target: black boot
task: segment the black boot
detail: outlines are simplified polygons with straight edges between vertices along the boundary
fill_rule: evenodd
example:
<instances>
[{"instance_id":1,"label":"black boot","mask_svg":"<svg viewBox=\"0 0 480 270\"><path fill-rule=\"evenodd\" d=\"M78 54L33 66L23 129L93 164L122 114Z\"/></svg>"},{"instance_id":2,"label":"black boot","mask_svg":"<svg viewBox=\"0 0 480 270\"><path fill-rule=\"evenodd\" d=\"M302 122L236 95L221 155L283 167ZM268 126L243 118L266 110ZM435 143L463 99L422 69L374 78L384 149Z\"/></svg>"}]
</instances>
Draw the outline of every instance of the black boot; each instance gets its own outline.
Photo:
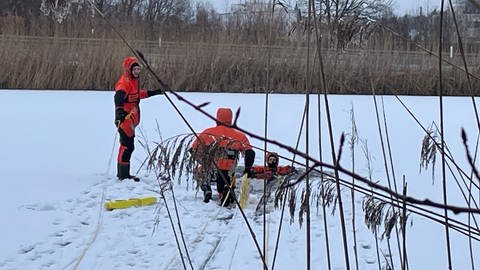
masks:
<instances>
[{"instance_id":1,"label":"black boot","mask_svg":"<svg viewBox=\"0 0 480 270\"><path fill-rule=\"evenodd\" d=\"M207 203L211 200L212 196L212 193L211 188L208 183L204 182L205 183L202 183L200 187L201 189L204 193L204 202Z\"/></svg>"},{"instance_id":2,"label":"black boot","mask_svg":"<svg viewBox=\"0 0 480 270\"><path fill-rule=\"evenodd\" d=\"M130 164L125 164L117 163L117 176L119 180L129 179L133 179L136 182L140 181L140 179L138 177L130 175Z\"/></svg>"},{"instance_id":3,"label":"black boot","mask_svg":"<svg viewBox=\"0 0 480 270\"><path fill-rule=\"evenodd\" d=\"M211 200L212 196L212 191L208 190L206 191L204 191L204 202L207 203Z\"/></svg>"}]
</instances>

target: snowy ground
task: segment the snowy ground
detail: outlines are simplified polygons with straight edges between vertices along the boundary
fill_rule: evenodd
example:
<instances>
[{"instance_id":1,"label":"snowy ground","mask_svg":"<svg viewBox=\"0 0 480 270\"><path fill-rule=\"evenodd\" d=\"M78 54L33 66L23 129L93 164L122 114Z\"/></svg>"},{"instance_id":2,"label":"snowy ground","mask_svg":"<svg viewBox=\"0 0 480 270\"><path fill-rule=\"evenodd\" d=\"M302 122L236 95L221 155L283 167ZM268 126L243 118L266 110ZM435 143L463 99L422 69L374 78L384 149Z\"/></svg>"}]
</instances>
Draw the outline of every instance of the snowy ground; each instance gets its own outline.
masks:
<instances>
[{"instance_id":1,"label":"snowy ground","mask_svg":"<svg viewBox=\"0 0 480 270\"><path fill-rule=\"evenodd\" d=\"M117 142L111 159L115 135L112 92L20 91L0 91L1 148L0 155L3 187L0 191L2 218L0 222L0 269L183 269L175 238L180 232L174 215L175 233L172 229L165 204L158 193L158 185L153 173L140 166L147 155L138 143L132 161L133 172L140 168L141 183L117 181L114 177ZM183 233L194 269L261 269L262 264L246 224L238 209L223 209L214 202L203 204L201 194L195 191L191 182L182 181L173 187ZM432 184L431 171L419 173L419 156L423 132L394 97L384 97L397 179L406 176L411 196L441 201L440 177ZM373 169L372 176L386 186L385 174L372 97L362 96L330 96L336 148L340 134L351 130L350 110L353 106L360 138L367 140ZM407 242L410 269L446 269L445 231L441 225L412 214L409 224ZM183 95L197 104L210 100L207 110L213 115L217 107L242 108L238 125L259 135L263 134L264 95L190 93ZM295 146L305 99L300 95L270 95L268 137ZM150 144L189 131L173 108L162 96L142 101L142 129L144 137ZM472 148L477 135L470 98L447 98L445 106L446 139L452 153L461 164L465 164L465 153L459 136L461 127L466 128ZM284 219L275 269L306 269L306 237L305 226L300 227L297 215L291 225L288 217ZM359 261L359 269L378 269L374 238L363 222L362 199L359 194L355 199ZM311 260L313 269L326 269L325 232L322 211L312 207L311 242ZM401 97L425 127L438 120L438 98L420 97ZM338 213L327 216L333 269L345 269L342 240ZM153 206L110 211L104 211L103 204L106 200L154 196L160 201ZM464 237L451 231L454 269L470 269L467 243ZM263 217L255 216L254 209L262 186L257 180L253 187L255 191L245 212L261 248L263 244ZM200 131L214 123L187 106L173 99L195 130ZM271 263L279 223L280 210L273 210L268 217L268 258ZM318 124L315 97L310 110L310 154L318 157ZM354 268L351 218L352 214L349 190L343 190L348 235L350 264ZM449 182L449 204L466 205L454 184ZM365 157L358 147L356 171L362 176L368 173ZM324 160L330 160L326 126L322 124ZM349 169L350 155L346 146L341 164ZM167 193L168 209L174 214L173 194ZM394 242L393 257L396 269L400 264ZM381 251L388 258L386 243L381 241ZM285 150L268 146L283 155L291 157ZM262 164L262 154L257 152L256 164ZM480 245L474 240L474 252L478 253ZM253 145L263 147L263 142L252 140ZM299 148L305 150L304 134ZM440 175L440 164L436 164L436 176ZM185 268L191 269L189 262L185 260ZM157 120L161 134L156 131ZM467 220L463 214L458 219ZM385 260L381 254L382 266Z\"/></svg>"}]
</instances>

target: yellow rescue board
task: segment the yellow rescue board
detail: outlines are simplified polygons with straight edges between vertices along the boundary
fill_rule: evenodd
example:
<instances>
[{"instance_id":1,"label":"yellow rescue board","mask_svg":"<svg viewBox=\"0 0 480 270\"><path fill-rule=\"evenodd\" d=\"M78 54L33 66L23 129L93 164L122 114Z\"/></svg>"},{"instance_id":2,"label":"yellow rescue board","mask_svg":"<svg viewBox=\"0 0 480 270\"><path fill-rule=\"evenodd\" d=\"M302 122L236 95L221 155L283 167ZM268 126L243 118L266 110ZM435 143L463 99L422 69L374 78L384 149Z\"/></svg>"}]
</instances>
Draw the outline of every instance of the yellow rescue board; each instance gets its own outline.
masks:
<instances>
[{"instance_id":1,"label":"yellow rescue board","mask_svg":"<svg viewBox=\"0 0 480 270\"><path fill-rule=\"evenodd\" d=\"M145 197L141 198L132 198L125 200L112 200L105 202L105 209L108 210L119 209L123 209L133 207L139 207L144 206L153 205L157 203L157 198L155 197Z\"/></svg>"},{"instance_id":2,"label":"yellow rescue board","mask_svg":"<svg viewBox=\"0 0 480 270\"><path fill-rule=\"evenodd\" d=\"M240 196L239 203L241 208L244 209L248 202L249 195L250 189L250 178L248 178L247 174L244 174L241 178L241 183Z\"/></svg>"}]
</instances>

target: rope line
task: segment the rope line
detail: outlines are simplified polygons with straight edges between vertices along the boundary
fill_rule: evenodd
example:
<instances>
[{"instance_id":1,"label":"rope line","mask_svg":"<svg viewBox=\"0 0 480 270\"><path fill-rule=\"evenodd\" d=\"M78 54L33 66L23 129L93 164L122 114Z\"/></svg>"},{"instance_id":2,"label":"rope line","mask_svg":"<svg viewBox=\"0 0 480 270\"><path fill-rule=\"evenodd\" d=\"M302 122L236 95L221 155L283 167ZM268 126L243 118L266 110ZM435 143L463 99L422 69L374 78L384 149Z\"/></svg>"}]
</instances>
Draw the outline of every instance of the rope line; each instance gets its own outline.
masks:
<instances>
[{"instance_id":1,"label":"rope line","mask_svg":"<svg viewBox=\"0 0 480 270\"><path fill-rule=\"evenodd\" d=\"M104 184L102 191L102 196L101 196L99 212L96 228L91 239L87 244L87 245L77 259L77 261L73 267L72 269L75 270L77 269L84 258L87 252L96 240L102 224L103 222L103 214L104 212L103 205L105 197L106 184Z\"/></svg>"}]
</instances>

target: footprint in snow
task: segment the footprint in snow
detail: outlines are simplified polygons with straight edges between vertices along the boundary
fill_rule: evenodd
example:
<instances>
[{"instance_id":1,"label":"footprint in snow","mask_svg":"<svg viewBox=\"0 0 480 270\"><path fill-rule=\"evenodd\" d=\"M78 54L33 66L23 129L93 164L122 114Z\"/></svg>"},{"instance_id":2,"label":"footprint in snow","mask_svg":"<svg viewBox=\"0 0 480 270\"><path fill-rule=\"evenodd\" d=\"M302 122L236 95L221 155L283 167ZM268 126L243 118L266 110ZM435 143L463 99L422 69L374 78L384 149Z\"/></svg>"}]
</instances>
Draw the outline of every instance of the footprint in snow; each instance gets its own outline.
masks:
<instances>
[{"instance_id":1,"label":"footprint in snow","mask_svg":"<svg viewBox=\"0 0 480 270\"><path fill-rule=\"evenodd\" d=\"M51 249L47 249L49 250L46 250L40 253L45 254L46 254L50 255L55 253L55 250Z\"/></svg>"},{"instance_id":2,"label":"footprint in snow","mask_svg":"<svg viewBox=\"0 0 480 270\"><path fill-rule=\"evenodd\" d=\"M44 267L49 268L55 265L55 262L51 260L47 262L42 264L41 266Z\"/></svg>"},{"instance_id":3,"label":"footprint in snow","mask_svg":"<svg viewBox=\"0 0 480 270\"><path fill-rule=\"evenodd\" d=\"M54 233L48 236L53 237L63 237L65 234L66 230L61 230L61 231Z\"/></svg>"},{"instance_id":4,"label":"footprint in snow","mask_svg":"<svg viewBox=\"0 0 480 270\"><path fill-rule=\"evenodd\" d=\"M88 203L87 203L86 207L89 208L93 208L98 206L98 202L92 201Z\"/></svg>"},{"instance_id":5,"label":"footprint in snow","mask_svg":"<svg viewBox=\"0 0 480 270\"><path fill-rule=\"evenodd\" d=\"M140 251L136 249L135 250L131 249L133 250L128 250L127 252L134 255L138 254Z\"/></svg>"},{"instance_id":6,"label":"footprint in snow","mask_svg":"<svg viewBox=\"0 0 480 270\"><path fill-rule=\"evenodd\" d=\"M142 232L140 233L135 233L134 236L138 238L146 238L147 236L148 235Z\"/></svg>"},{"instance_id":7,"label":"footprint in snow","mask_svg":"<svg viewBox=\"0 0 480 270\"><path fill-rule=\"evenodd\" d=\"M20 248L19 253L22 254L26 254L30 252L35 249L35 245L26 245L28 246L24 246Z\"/></svg>"},{"instance_id":8,"label":"footprint in snow","mask_svg":"<svg viewBox=\"0 0 480 270\"><path fill-rule=\"evenodd\" d=\"M52 205L48 204L41 205L37 204L36 204L32 204L34 205L26 205L22 207L29 210L42 211L53 211L57 209Z\"/></svg>"},{"instance_id":9,"label":"footprint in snow","mask_svg":"<svg viewBox=\"0 0 480 270\"><path fill-rule=\"evenodd\" d=\"M55 243L56 245L61 247L65 247L71 244L73 242L69 241L59 241Z\"/></svg>"},{"instance_id":10,"label":"footprint in snow","mask_svg":"<svg viewBox=\"0 0 480 270\"><path fill-rule=\"evenodd\" d=\"M367 244L361 244L361 246L363 249L367 249L367 250L371 249L371 245Z\"/></svg>"},{"instance_id":11,"label":"footprint in snow","mask_svg":"<svg viewBox=\"0 0 480 270\"><path fill-rule=\"evenodd\" d=\"M83 225L87 226L90 225L88 221L81 221L80 224Z\"/></svg>"},{"instance_id":12,"label":"footprint in snow","mask_svg":"<svg viewBox=\"0 0 480 270\"><path fill-rule=\"evenodd\" d=\"M53 224L51 225L58 225L62 224L63 220L61 219L57 219L51 223Z\"/></svg>"}]
</instances>

